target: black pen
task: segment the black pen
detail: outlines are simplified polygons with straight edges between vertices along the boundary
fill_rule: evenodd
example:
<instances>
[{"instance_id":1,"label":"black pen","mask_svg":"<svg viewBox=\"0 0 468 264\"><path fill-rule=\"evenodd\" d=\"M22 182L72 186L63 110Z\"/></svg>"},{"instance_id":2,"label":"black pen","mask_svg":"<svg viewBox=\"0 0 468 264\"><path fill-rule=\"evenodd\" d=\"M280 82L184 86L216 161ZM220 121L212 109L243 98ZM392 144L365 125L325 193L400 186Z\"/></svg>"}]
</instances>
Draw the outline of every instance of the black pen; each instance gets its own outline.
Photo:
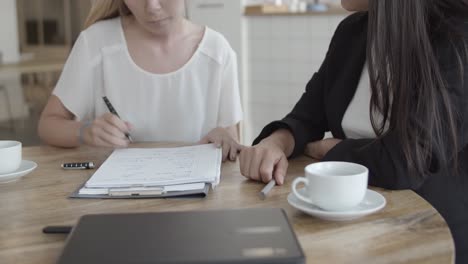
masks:
<instances>
[{"instance_id":1,"label":"black pen","mask_svg":"<svg viewBox=\"0 0 468 264\"><path fill-rule=\"evenodd\" d=\"M71 231L73 227L71 226L48 226L44 227L43 230L42 230L44 234L69 234Z\"/></svg>"},{"instance_id":2,"label":"black pen","mask_svg":"<svg viewBox=\"0 0 468 264\"><path fill-rule=\"evenodd\" d=\"M106 96L101 97L103 98L104 102L111 113L118 117L119 119L120 117L111 103ZM130 142L134 142L133 141L129 133L125 133L125 135L128 139Z\"/></svg>"}]
</instances>

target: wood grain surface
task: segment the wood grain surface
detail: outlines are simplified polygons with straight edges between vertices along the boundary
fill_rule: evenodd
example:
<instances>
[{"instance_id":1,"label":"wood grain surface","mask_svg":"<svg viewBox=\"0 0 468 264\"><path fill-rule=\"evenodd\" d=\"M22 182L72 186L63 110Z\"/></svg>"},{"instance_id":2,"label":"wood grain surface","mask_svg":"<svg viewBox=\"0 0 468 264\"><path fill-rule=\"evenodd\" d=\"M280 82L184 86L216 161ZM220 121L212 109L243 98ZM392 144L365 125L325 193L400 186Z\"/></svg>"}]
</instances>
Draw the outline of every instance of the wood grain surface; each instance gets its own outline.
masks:
<instances>
[{"instance_id":1,"label":"wood grain surface","mask_svg":"<svg viewBox=\"0 0 468 264\"><path fill-rule=\"evenodd\" d=\"M223 164L220 185L205 198L195 199L140 199L130 200L68 199L68 195L86 181L95 170L65 171L59 167L63 162L86 161L93 161L99 166L113 150L84 147L77 149L61 149L49 147L32 147L23 149L23 158L38 163L38 169L16 182L0 185L0 263L55 263L64 245L65 235L44 235L41 231L45 225L73 225L82 215L100 213L147 212L222 209L235 208L278 207L285 210L309 262L310 263L454 263L454 244L449 230L444 220L433 207L412 191L387 191L373 188L387 198L387 205L382 211L357 220L345 222L333 222L321 220L307 215L291 207L286 200L293 179L303 175L304 166L314 161L305 157L291 161L285 186L273 188L266 200L259 200L258 193L264 185L260 183L250 181L241 176L238 164L230 162ZM173 147L181 144L160 143L156 144L134 145L136 147Z\"/></svg>"}]
</instances>

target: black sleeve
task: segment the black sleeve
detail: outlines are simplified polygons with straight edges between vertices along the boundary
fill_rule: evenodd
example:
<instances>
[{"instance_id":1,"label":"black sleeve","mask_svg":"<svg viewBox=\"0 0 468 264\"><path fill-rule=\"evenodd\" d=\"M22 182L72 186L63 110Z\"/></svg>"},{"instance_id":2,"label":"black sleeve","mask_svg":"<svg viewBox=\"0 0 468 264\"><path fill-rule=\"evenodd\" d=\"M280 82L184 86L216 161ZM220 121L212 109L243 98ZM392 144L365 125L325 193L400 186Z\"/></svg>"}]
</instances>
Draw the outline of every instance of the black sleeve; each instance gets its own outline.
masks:
<instances>
[{"instance_id":1,"label":"black sleeve","mask_svg":"<svg viewBox=\"0 0 468 264\"><path fill-rule=\"evenodd\" d=\"M388 189L417 189L424 182L424 178L420 176L409 176L404 155L400 148L400 142L395 133L391 132L379 140L373 139L346 139L342 141L329 151L322 161L344 161L357 163L366 166L369 170L369 185L381 187Z\"/></svg>"},{"instance_id":2,"label":"black sleeve","mask_svg":"<svg viewBox=\"0 0 468 264\"><path fill-rule=\"evenodd\" d=\"M380 139L348 139L344 140L327 153L323 160L328 161L346 161L358 163L368 167L370 172L369 179L369 184L375 186L390 189L410 189L417 190L430 175L408 175L407 162L402 151L400 141L396 134L391 131ZM446 46L441 48L439 59L439 63L443 75L447 85L452 108L456 116L457 148L453 150L459 153L464 150L468 143L468 66L465 62L463 72L460 73L458 61L459 54L455 54L453 47ZM438 164L427 171L431 174L440 173L441 170L447 170L452 164L441 164L437 158L437 153L433 153L433 159L431 164Z\"/></svg>"}]
</instances>

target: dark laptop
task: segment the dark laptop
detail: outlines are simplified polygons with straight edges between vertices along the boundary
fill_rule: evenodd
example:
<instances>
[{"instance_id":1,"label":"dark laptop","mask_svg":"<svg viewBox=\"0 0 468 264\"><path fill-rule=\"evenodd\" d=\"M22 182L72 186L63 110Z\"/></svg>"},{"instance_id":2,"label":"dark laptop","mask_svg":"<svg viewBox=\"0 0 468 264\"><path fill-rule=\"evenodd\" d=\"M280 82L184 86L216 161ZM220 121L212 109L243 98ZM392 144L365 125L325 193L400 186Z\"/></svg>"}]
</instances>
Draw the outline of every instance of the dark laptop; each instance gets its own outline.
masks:
<instances>
[{"instance_id":1,"label":"dark laptop","mask_svg":"<svg viewBox=\"0 0 468 264\"><path fill-rule=\"evenodd\" d=\"M61 264L85 263L89 264L106 263L118 264L123 263L168 263L172 264L187 263L283 263L305 263L305 258L301 248L283 210L279 209L265 209L247 209L235 210L172 212L160 213L88 215L81 218L69 237L63 252L59 260Z\"/></svg>"}]
</instances>

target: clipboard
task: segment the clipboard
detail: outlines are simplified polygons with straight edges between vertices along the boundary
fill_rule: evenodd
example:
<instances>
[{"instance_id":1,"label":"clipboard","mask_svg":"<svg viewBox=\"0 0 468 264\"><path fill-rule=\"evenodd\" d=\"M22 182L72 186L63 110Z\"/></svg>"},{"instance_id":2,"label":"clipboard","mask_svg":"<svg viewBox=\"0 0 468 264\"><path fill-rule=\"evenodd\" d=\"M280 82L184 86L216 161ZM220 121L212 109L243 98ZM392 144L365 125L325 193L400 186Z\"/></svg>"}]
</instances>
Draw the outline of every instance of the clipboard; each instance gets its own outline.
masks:
<instances>
[{"instance_id":1,"label":"clipboard","mask_svg":"<svg viewBox=\"0 0 468 264\"><path fill-rule=\"evenodd\" d=\"M115 150L89 179L68 197L73 198L118 199L157 198L180 197L204 197L208 194L210 187L214 187L219 183L222 154L221 150L212 144L173 148L132 148Z\"/></svg>"},{"instance_id":2,"label":"clipboard","mask_svg":"<svg viewBox=\"0 0 468 264\"><path fill-rule=\"evenodd\" d=\"M148 188L148 191L140 191L136 192L128 189L119 191L119 193L115 192L111 195L107 194L80 194L80 190L84 187L84 184L82 185L72 193L69 196L69 198L80 199L143 199L166 198L203 198L207 196L211 187L211 184L205 183L203 188L201 189L182 191L169 191L165 192L161 191L157 192L156 188Z\"/></svg>"}]
</instances>

